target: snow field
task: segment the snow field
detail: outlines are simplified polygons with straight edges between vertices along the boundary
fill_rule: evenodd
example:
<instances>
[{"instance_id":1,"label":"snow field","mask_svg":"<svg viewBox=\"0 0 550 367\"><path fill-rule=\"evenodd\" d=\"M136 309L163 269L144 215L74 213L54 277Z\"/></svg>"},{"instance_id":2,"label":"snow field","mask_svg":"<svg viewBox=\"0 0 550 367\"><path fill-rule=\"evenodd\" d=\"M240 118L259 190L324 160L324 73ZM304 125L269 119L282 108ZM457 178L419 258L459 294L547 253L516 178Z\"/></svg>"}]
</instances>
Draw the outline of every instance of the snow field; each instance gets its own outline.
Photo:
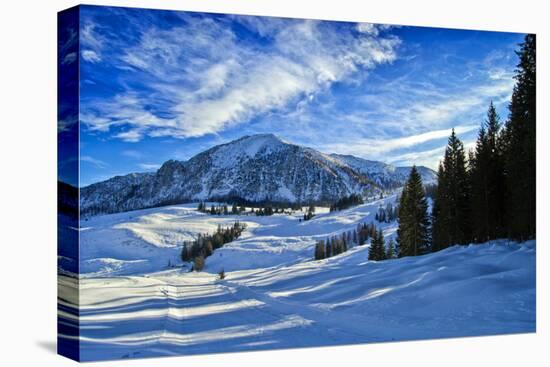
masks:
<instances>
[{"instance_id":1,"label":"snow field","mask_svg":"<svg viewBox=\"0 0 550 367\"><path fill-rule=\"evenodd\" d=\"M372 221L379 206L396 200L391 197L335 213L323 212L308 221L299 222L300 211L293 216L275 215L267 217L245 216L212 216L195 211L196 205L180 205L95 217L82 223L81 265L83 273L79 282L67 276L59 276L60 300L59 315L69 324L77 321L75 288L79 286L80 336L83 360L89 360L282 348L526 332L535 331L535 269L536 245L534 241L518 244L502 240L479 245L457 246L433 254L378 262L368 261L368 246L354 247L347 252L324 260L312 261L314 241L355 228L357 224ZM188 266L180 266L178 242L191 239L199 233L214 231L218 225L231 225L236 219L249 225L241 238L217 250L208 258L203 272L189 272ZM395 236L396 223L382 224L386 238ZM217 272L223 268L227 274L224 280L218 280ZM168 259L177 267L167 267Z\"/></svg>"}]
</instances>

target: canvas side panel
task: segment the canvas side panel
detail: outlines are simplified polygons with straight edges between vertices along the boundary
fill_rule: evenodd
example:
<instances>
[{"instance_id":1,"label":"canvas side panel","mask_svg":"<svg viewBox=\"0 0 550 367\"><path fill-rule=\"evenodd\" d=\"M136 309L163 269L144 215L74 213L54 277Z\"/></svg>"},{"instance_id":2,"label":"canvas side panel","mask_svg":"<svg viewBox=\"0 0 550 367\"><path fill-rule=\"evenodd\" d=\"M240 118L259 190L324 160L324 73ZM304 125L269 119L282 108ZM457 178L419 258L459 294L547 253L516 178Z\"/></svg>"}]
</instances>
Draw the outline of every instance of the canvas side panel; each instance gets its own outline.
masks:
<instances>
[{"instance_id":1,"label":"canvas side panel","mask_svg":"<svg viewBox=\"0 0 550 367\"><path fill-rule=\"evenodd\" d=\"M79 136L79 124L78 120L79 102L79 8L75 7L58 13L58 164L58 299L58 353L74 360L80 360L79 341L79 253L79 162L78 158Z\"/></svg>"}]
</instances>

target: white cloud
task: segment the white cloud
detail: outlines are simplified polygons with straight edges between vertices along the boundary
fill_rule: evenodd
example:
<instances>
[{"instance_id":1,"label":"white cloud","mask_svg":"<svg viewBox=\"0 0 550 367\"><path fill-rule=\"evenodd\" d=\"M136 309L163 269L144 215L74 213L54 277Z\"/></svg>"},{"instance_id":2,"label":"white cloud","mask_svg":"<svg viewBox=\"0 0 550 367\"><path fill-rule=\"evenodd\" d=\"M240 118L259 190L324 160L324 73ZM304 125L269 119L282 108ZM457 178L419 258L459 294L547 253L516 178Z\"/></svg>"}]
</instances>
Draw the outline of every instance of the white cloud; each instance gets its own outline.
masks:
<instances>
[{"instance_id":1,"label":"white cloud","mask_svg":"<svg viewBox=\"0 0 550 367\"><path fill-rule=\"evenodd\" d=\"M375 24L369 23L358 23L356 28L358 32L363 33L378 35L378 30Z\"/></svg>"},{"instance_id":2,"label":"white cloud","mask_svg":"<svg viewBox=\"0 0 550 367\"><path fill-rule=\"evenodd\" d=\"M333 152L341 154L352 154L364 157L372 157L381 158L385 157L384 161L388 161L391 157L388 154L393 151L400 149L410 148L425 143L446 138L451 134L451 129L434 130L419 134L389 139L378 138L372 139L358 139L344 143L324 145L323 150L329 152ZM468 125L464 126L458 126L454 129L456 134L462 134L473 131L480 127L477 125ZM394 161L399 159L403 160L403 155L390 159Z\"/></svg>"},{"instance_id":3,"label":"white cloud","mask_svg":"<svg viewBox=\"0 0 550 367\"><path fill-rule=\"evenodd\" d=\"M114 137L130 142L136 142L141 140L148 129L157 128L156 132L160 137L164 130L172 128L176 125L176 121L169 118L162 118L157 116L145 108L140 98L134 93L130 93L125 95L117 95L113 100L101 101L96 102L93 108L87 108L81 114L81 121L92 131L108 132L112 126L127 126L126 130L115 134Z\"/></svg>"},{"instance_id":4,"label":"white cloud","mask_svg":"<svg viewBox=\"0 0 550 367\"><path fill-rule=\"evenodd\" d=\"M92 157L87 155L82 155L84 156L80 156L80 161L83 162L89 163L93 165L98 168L100 168L102 169L107 167L108 165L107 163L103 161Z\"/></svg>"},{"instance_id":5,"label":"white cloud","mask_svg":"<svg viewBox=\"0 0 550 367\"><path fill-rule=\"evenodd\" d=\"M118 138L127 142L138 142L143 138L143 134L141 130L140 130L135 129L124 132L118 133L113 136L116 138Z\"/></svg>"},{"instance_id":6,"label":"white cloud","mask_svg":"<svg viewBox=\"0 0 550 367\"><path fill-rule=\"evenodd\" d=\"M134 69L141 82L146 82L151 91L145 95L135 93L119 94L111 101L90 102L87 106L84 120L91 130L107 131L116 126L124 126L125 131L114 136L127 141L138 141L145 136L197 137L217 132L231 126L245 122L258 115L272 111L283 110L290 104L312 99L335 82L346 80L360 70L364 71L394 60L400 40L391 36L382 37L373 33L354 34L351 30L336 32L333 24L308 20L261 20L248 17L249 27L261 29L260 33L271 37L273 43L270 47L260 48L240 40L226 24L207 18L189 18L185 27L166 29L150 28L143 31L138 44L123 50L119 66ZM162 101L170 116L156 114L146 107L152 95ZM84 27L86 42L95 52L102 47L102 43L94 33L92 27ZM90 61L97 59L91 55Z\"/></svg>"},{"instance_id":7,"label":"white cloud","mask_svg":"<svg viewBox=\"0 0 550 367\"><path fill-rule=\"evenodd\" d=\"M86 23L80 30L79 34L80 38L81 47L83 46L94 50L98 50L102 49L104 43L104 39L99 33L95 31L96 25L92 23Z\"/></svg>"},{"instance_id":8,"label":"white cloud","mask_svg":"<svg viewBox=\"0 0 550 367\"><path fill-rule=\"evenodd\" d=\"M95 51L91 50L83 50L81 53L83 59L88 62L95 63L101 61L101 58Z\"/></svg>"},{"instance_id":9,"label":"white cloud","mask_svg":"<svg viewBox=\"0 0 550 367\"><path fill-rule=\"evenodd\" d=\"M446 147L446 145L442 145L434 149L431 149L423 151L419 151L411 152L395 156L391 158L389 162L397 166L406 166L414 164L428 167L436 170L441 159L443 158Z\"/></svg>"}]
</instances>

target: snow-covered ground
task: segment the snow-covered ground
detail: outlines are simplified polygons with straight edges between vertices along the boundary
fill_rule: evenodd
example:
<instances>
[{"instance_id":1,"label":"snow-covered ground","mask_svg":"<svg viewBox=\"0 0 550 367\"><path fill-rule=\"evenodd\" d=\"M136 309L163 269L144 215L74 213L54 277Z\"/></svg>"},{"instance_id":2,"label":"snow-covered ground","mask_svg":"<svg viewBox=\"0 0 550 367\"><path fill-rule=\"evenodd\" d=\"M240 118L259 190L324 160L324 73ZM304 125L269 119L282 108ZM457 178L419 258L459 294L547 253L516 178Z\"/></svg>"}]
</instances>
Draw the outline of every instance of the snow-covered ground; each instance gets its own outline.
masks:
<instances>
[{"instance_id":1,"label":"snow-covered ground","mask_svg":"<svg viewBox=\"0 0 550 367\"><path fill-rule=\"evenodd\" d=\"M299 212L295 216L277 215L267 217L245 216L212 216L195 211L196 205L180 205L95 217L81 223L80 327L82 360L88 360L281 348L523 332L535 332L535 241L517 245L506 241L494 241L483 245L457 246L434 254L379 262L368 261L368 246L356 247L341 255L320 261L312 261L314 241L355 228L358 223L373 221L378 205L396 201L391 197L336 213L323 213L306 222L298 220ZM219 224L230 225L236 220L247 223L248 228L240 239L224 246L208 258L203 273L189 272L178 258L182 241L191 239L198 233L213 232ZM76 321L73 278L60 276L60 316L70 325ZM382 225L387 238L395 235L396 223ZM217 272L223 268L227 279L219 281Z\"/></svg>"}]
</instances>

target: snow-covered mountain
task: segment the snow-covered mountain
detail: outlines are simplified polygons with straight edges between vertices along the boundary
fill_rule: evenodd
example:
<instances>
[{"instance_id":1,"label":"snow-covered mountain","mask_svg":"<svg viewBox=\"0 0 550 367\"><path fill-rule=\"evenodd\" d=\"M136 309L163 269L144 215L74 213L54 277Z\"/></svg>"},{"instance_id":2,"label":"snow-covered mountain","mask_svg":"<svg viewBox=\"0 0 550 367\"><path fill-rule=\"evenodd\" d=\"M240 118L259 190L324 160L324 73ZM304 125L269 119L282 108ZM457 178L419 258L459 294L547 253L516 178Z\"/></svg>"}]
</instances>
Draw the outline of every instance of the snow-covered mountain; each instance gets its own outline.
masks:
<instances>
[{"instance_id":1,"label":"snow-covered mountain","mask_svg":"<svg viewBox=\"0 0 550 367\"><path fill-rule=\"evenodd\" d=\"M313 149L285 142L272 134L249 135L231 142L213 147L185 161L168 160L156 173L136 173L117 177L82 188L80 199L82 214L112 213L197 200L219 200L237 198L253 202L267 201L278 202L331 202L349 194L374 195L385 189L401 186L407 178L410 167L395 167L379 162L374 162L350 156L328 155ZM422 177L429 182L434 180L436 172L421 166Z\"/></svg>"},{"instance_id":2,"label":"snow-covered mountain","mask_svg":"<svg viewBox=\"0 0 550 367\"><path fill-rule=\"evenodd\" d=\"M347 165L360 173L365 175L377 184L385 189L401 187L408 178L410 173L411 167L398 167L378 161L373 161L360 158L350 155L331 154L330 156L342 163ZM434 184L437 180L436 172L429 168L422 166L418 166L417 169L421 177L424 184Z\"/></svg>"}]
</instances>

